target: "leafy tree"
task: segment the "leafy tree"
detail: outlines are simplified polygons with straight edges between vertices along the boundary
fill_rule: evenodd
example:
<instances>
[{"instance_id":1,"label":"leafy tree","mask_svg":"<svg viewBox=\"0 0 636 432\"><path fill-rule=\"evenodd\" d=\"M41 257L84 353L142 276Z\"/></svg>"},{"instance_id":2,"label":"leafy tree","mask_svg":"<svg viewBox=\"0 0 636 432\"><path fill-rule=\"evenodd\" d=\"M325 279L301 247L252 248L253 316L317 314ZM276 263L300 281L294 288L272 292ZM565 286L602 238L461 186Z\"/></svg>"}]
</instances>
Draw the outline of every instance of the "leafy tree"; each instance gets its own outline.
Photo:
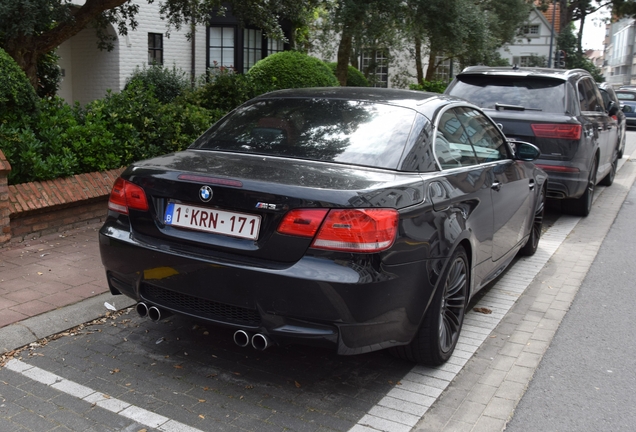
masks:
<instances>
[{"instance_id":1,"label":"leafy tree","mask_svg":"<svg viewBox=\"0 0 636 432\"><path fill-rule=\"evenodd\" d=\"M26 74L34 88L37 88L37 65L39 59L88 26L92 26L96 29L99 48L108 50L113 48L115 37L107 32L110 25L114 26L120 35L126 35L129 29L135 29L137 25L136 16L139 11L139 6L130 0L86 0L82 6L75 5L69 0L0 0L0 45L16 62ZM320 0L308 0L301 2L294 0L177 0L165 0L160 3L160 15L167 23L169 35L170 28L179 29L194 23L205 23L212 12L224 13L227 5L232 8L232 13L244 23L255 25L263 29L271 37L283 38L283 34L279 24L279 19L288 19L293 23L301 23L307 16L307 11ZM149 4L157 0L147 0Z\"/></svg>"},{"instance_id":2,"label":"leafy tree","mask_svg":"<svg viewBox=\"0 0 636 432\"><path fill-rule=\"evenodd\" d=\"M409 11L407 15L407 32L413 40L415 48L415 56L418 81L434 79L434 72L441 62L451 58L458 58L463 65L486 63L497 60L494 53L497 48L513 39L518 28L527 18L533 3L528 0L485 0L478 2L470 0L406 0ZM424 78L422 69L422 47L424 40L428 42L429 67Z\"/></svg>"},{"instance_id":3,"label":"leafy tree","mask_svg":"<svg viewBox=\"0 0 636 432\"><path fill-rule=\"evenodd\" d=\"M335 74L341 86L346 85L349 62L358 69L356 47L375 48L384 48L389 45L394 47L397 42L397 29L402 19L404 10L401 2L376 0L328 0L323 2L322 7L323 14L321 18L320 35L321 46L330 46L332 41L337 40L337 64Z\"/></svg>"},{"instance_id":4,"label":"leafy tree","mask_svg":"<svg viewBox=\"0 0 636 432\"><path fill-rule=\"evenodd\" d=\"M602 82L605 80L600 69L597 67L588 59L579 52L578 45L578 40L574 33L573 23L570 23L567 27L561 30L557 40L558 49L564 51L566 55L565 61L566 65L566 68L581 68L589 71L597 82Z\"/></svg>"}]
</instances>

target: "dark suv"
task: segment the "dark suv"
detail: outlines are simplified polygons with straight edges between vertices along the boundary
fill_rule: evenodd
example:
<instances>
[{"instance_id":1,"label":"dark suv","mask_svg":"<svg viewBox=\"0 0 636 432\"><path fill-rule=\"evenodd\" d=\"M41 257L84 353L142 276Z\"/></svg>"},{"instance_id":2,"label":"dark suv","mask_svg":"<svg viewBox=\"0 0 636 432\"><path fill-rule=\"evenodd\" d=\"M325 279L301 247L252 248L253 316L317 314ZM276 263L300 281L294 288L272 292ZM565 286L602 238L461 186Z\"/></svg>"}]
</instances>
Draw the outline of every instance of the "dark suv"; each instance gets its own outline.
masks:
<instances>
[{"instance_id":1,"label":"dark suv","mask_svg":"<svg viewBox=\"0 0 636 432\"><path fill-rule=\"evenodd\" d=\"M447 89L446 93L463 98L479 106L502 127L505 134L509 139L529 142L536 145L542 153L536 164L549 174L548 197L561 199L565 212L585 216L589 213L596 184L611 185L616 172L619 141L617 121L612 118L619 108L612 102L606 107L594 79L588 72L582 69L566 70L539 68L503 68L475 66L467 68L458 75Z\"/></svg>"}]
</instances>

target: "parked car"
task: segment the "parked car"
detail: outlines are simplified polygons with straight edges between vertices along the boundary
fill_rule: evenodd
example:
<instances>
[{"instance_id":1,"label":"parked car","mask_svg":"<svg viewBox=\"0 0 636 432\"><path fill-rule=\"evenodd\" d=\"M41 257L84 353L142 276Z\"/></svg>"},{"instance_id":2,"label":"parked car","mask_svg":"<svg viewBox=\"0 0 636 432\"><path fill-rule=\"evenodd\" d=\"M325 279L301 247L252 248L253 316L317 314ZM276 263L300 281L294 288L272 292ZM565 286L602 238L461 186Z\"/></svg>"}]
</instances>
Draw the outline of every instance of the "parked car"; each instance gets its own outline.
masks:
<instances>
[{"instance_id":1,"label":"parked car","mask_svg":"<svg viewBox=\"0 0 636 432\"><path fill-rule=\"evenodd\" d=\"M613 106L622 108L622 105L611 85L607 83L600 83L598 84L604 104L609 114L610 111L614 112ZM617 122L618 130L618 141L617 145L618 151L618 159L623 157L625 147L626 127L626 115L620 108L615 114L611 116Z\"/></svg>"},{"instance_id":2,"label":"parked car","mask_svg":"<svg viewBox=\"0 0 636 432\"><path fill-rule=\"evenodd\" d=\"M622 101L623 105L622 106L622 111L626 117L626 127L636 127L636 100L634 101Z\"/></svg>"},{"instance_id":3,"label":"parked car","mask_svg":"<svg viewBox=\"0 0 636 432\"><path fill-rule=\"evenodd\" d=\"M618 151L618 126L611 116L616 114L618 107L612 107L607 111L599 90L591 75L583 69L571 70L536 68L470 67L459 73L446 90L447 94L463 98L477 105L502 127L505 134L510 137L534 144L542 151L536 164L549 173L548 197L562 200L562 208L569 213L584 216L589 214L596 184L612 185L617 167Z\"/></svg>"},{"instance_id":4,"label":"parked car","mask_svg":"<svg viewBox=\"0 0 636 432\"><path fill-rule=\"evenodd\" d=\"M628 87L629 88L626 88L622 87L615 91L617 97L621 102L622 103L626 101L636 101L636 89Z\"/></svg>"},{"instance_id":5,"label":"parked car","mask_svg":"<svg viewBox=\"0 0 636 432\"><path fill-rule=\"evenodd\" d=\"M157 320L172 312L234 329L234 342L262 350L272 344L299 343L327 346L342 354L355 354L388 348L402 358L435 365L447 361L456 346L469 299L509 265L517 253L532 254L537 249L543 217L547 174L532 163L540 151L529 143L515 143L515 151L497 126L473 104L449 96L401 90L358 88L280 90L251 100L220 120L184 151L134 163L116 181L109 199L107 219L100 231L100 251L111 292L135 298L139 314Z\"/></svg>"}]
</instances>

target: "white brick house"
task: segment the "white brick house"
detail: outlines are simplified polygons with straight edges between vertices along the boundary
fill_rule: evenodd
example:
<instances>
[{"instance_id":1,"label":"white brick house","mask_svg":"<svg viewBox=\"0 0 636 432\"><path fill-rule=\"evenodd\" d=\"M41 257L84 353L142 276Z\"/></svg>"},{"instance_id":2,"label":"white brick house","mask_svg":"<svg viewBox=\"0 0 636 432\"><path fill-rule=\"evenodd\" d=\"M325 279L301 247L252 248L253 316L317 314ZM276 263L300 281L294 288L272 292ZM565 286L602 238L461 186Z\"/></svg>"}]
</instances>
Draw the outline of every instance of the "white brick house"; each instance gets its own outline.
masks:
<instances>
[{"instance_id":1,"label":"white brick house","mask_svg":"<svg viewBox=\"0 0 636 432\"><path fill-rule=\"evenodd\" d=\"M98 50L95 30L89 27L65 42L58 48L57 53L60 57L59 65L63 71L63 78L57 93L69 103L79 102L83 104L105 96L107 90L120 91L124 88L127 79L136 68L152 63L153 59L169 68L174 66L196 77L203 75L209 67L220 66L233 67L243 72L261 58L271 53L288 49L282 42L266 39L260 30L253 28L244 29L230 13L223 17L211 15L209 25L196 25L195 36L191 42L185 36L189 29L171 30L170 37L166 36L166 22L160 18L158 1L148 5L147 0L131 0L140 7L136 18L138 25L135 31L129 30L127 37L120 35L111 27L108 31L117 37L111 52ZM83 4L84 0L74 0L77 5Z\"/></svg>"}]
</instances>

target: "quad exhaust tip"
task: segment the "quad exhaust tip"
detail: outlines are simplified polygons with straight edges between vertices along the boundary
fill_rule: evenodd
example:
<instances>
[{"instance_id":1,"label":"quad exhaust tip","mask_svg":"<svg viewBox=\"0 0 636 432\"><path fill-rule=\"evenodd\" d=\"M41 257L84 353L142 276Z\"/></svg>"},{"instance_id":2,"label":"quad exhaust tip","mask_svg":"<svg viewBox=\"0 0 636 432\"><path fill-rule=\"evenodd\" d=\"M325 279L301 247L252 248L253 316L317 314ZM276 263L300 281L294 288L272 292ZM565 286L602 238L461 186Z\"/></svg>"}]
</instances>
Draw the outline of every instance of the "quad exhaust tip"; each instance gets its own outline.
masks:
<instances>
[{"instance_id":1,"label":"quad exhaust tip","mask_svg":"<svg viewBox=\"0 0 636 432\"><path fill-rule=\"evenodd\" d=\"M243 330L237 330L233 336L234 341L238 346L242 347L246 347L251 344L253 348L257 350L262 351L269 347L271 344L271 340L266 336L262 334L258 333L253 335Z\"/></svg>"},{"instance_id":2,"label":"quad exhaust tip","mask_svg":"<svg viewBox=\"0 0 636 432\"><path fill-rule=\"evenodd\" d=\"M249 334L243 330L239 330L235 332L233 337L234 341L237 345L241 347L245 347L249 345L250 341L251 338Z\"/></svg>"},{"instance_id":3,"label":"quad exhaust tip","mask_svg":"<svg viewBox=\"0 0 636 432\"><path fill-rule=\"evenodd\" d=\"M252 338L252 345L254 349L261 351L265 350L271 344L270 339L266 336L262 334L258 333L260 334L255 334Z\"/></svg>"},{"instance_id":4,"label":"quad exhaust tip","mask_svg":"<svg viewBox=\"0 0 636 432\"><path fill-rule=\"evenodd\" d=\"M143 318L147 316L148 314L148 306L143 302L138 302L135 309L139 316Z\"/></svg>"},{"instance_id":5,"label":"quad exhaust tip","mask_svg":"<svg viewBox=\"0 0 636 432\"><path fill-rule=\"evenodd\" d=\"M152 306L148 308L147 316L153 321L156 322L168 317L173 314L172 313L164 309L160 308L156 306Z\"/></svg>"}]
</instances>

